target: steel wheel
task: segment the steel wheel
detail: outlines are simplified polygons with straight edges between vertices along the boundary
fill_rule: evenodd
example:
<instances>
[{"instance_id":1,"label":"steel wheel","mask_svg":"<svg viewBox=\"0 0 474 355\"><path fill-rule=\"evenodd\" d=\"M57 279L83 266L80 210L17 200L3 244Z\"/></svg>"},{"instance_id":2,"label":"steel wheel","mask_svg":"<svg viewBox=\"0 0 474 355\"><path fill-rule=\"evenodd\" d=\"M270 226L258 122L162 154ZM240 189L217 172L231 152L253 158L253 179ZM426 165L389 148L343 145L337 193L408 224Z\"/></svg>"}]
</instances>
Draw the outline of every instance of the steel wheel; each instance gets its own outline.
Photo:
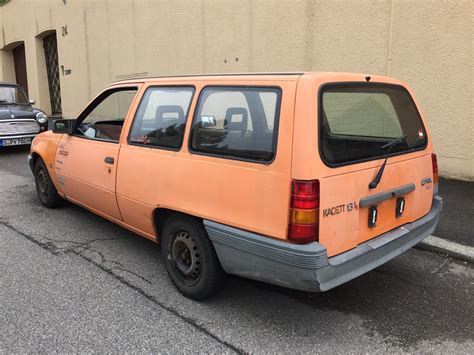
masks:
<instances>
[{"instance_id":1,"label":"steel wheel","mask_svg":"<svg viewBox=\"0 0 474 355\"><path fill-rule=\"evenodd\" d=\"M171 254L174 267L187 285L193 285L198 281L201 274L201 255L200 257L198 246L195 240L190 236L188 232L181 230L176 233L172 243Z\"/></svg>"},{"instance_id":2,"label":"steel wheel","mask_svg":"<svg viewBox=\"0 0 474 355\"><path fill-rule=\"evenodd\" d=\"M57 206L61 203L61 199L53 183L52 182L45 164L39 157L34 167L35 184L37 195L42 205L49 208L53 208Z\"/></svg>"},{"instance_id":3,"label":"steel wheel","mask_svg":"<svg viewBox=\"0 0 474 355\"><path fill-rule=\"evenodd\" d=\"M163 227L160 240L161 244L161 251L167 272L172 282L181 293L187 297L197 300L203 300L208 298L215 294L220 288L224 279L225 275L220 264L211 241L208 237L202 221L197 218L179 213L175 213L168 217Z\"/></svg>"},{"instance_id":4,"label":"steel wheel","mask_svg":"<svg viewBox=\"0 0 474 355\"><path fill-rule=\"evenodd\" d=\"M46 171L42 168L38 170L37 177L37 183L39 194L41 196L39 196L42 201L46 201L48 197L49 191L49 186L48 177Z\"/></svg>"}]
</instances>

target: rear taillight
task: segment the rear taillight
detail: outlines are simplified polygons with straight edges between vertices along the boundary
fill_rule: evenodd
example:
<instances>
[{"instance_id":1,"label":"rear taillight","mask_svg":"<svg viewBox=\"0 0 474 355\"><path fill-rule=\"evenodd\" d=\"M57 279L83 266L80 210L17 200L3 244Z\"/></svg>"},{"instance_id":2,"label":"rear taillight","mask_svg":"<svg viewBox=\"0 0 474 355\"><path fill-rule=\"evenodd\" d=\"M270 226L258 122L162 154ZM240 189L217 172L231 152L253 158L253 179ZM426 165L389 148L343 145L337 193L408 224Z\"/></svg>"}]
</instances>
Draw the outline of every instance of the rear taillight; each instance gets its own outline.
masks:
<instances>
[{"instance_id":1,"label":"rear taillight","mask_svg":"<svg viewBox=\"0 0 474 355\"><path fill-rule=\"evenodd\" d=\"M432 161L433 183L433 191L436 195L438 192L438 167L437 158L436 154L432 153L431 155Z\"/></svg>"},{"instance_id":2,"label":"rear taillight","mask_svg":"<svg viewBox=\"0 0 474 355\"><path fill-rule=\"evenodd\" d=\"M438 183L438 169L437 158L436 154L432 153L431 155L432 161L433 181L434 183Z\"/></svg>"},{"instance_id":3,"label":"rear taillight","mask_svg":"<svg viewBox=\"0 0 474 355\"><path fill-rule=\"evenodd\" d=\"M288 233L288 239L293 242L298 243L306 243L318 240L319 228L319 211L320 191L319 180L306 181L294 180L293 179L292 184L290 204L290 211Z\"/></svg>"}]
</instances>

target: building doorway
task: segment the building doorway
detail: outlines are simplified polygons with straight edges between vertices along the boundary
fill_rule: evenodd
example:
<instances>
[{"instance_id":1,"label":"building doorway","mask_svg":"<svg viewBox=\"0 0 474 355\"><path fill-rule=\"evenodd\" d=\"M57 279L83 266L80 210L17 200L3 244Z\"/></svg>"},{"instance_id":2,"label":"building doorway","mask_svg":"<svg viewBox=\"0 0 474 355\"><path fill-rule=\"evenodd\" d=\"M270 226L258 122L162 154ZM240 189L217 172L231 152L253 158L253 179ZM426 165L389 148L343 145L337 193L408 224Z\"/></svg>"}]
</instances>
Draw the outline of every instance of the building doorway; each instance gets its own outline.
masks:
<instances>
[{"instance_id":1,"label":"building doorway","mask_svg":"<svg viewBox=\"0 0 474 355\"><path fill-rule=\"evenodd\" d=\"M27 71L26 66L25 45L21 44L17 46L12 50L14 65L16 83L23 87L28 96L28 88Z\"/></svg>"},{"instance_id":2,"label":"building doorway","mask_svg":"<svg viewBox=\"0 0 474 355\"><path fill-rule=\"evenodd\" d=\"M59 72L58 54L57 41L56 33L52 33L43 38L43 46L45 55L45 59L48 81L52 114L53 115L61 115L62 111Z\"/></svg>"}]
</instances>

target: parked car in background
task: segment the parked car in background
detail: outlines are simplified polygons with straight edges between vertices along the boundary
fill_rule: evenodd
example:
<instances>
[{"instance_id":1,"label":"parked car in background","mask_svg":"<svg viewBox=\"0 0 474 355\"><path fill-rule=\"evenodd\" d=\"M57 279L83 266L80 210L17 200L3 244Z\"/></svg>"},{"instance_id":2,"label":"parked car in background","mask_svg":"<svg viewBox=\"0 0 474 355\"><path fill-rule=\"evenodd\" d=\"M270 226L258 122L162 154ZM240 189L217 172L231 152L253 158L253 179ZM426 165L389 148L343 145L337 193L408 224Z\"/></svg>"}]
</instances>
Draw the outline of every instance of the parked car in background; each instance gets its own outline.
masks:
<instances>
[{"instance_id":1,"label":"parked car in background","mask_svg":"<svg viewBox=\"0 0 474 355\"><path fill-rule=\"evenodd\" d=\"M42 111L33 107L34 100L29 100L22 87L16 84L4 83L0 83L0 147L23 145L29 145L34 137L39 133L47 130L48 126L48 119L46 114Z\"/></svg>"},{"instance_id":2,"label":"parked car in background","mask_svg":"<svg viewBox=\"0 0 474 355\"><path fill-rule=\"evenodd\" d=\"M415 245L433 232L439 219L443 200L437 194L438 169L426 121L418 109L410 89L401 81L388 77L338 73L281 73L138 79L110 85L83 110L75 120L55 120L53 129L33 139L29 158L39 199L45 207L54 207L63 197L142 236L160 243L166 271L179 291L192 299L204 299L219 289L224 272L301 290L326 291L374 269Z\"/></svg>"}]
</instances>

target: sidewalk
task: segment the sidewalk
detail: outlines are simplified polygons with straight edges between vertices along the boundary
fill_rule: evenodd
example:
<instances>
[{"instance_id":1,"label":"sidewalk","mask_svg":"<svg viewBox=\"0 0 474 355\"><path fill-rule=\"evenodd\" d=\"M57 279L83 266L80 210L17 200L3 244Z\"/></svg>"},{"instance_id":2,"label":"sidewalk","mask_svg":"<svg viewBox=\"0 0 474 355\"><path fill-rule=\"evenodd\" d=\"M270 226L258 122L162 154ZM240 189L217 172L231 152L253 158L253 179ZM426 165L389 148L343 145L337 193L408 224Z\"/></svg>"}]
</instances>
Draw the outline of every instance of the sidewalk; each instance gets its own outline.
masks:
<instances>
[{"instance_id":1,"label":"sidewalk","mask_svg":"<svg viewBox=\"0 0 474 355\"><path fill-rule=\"evenodd\" d=\"M423 249L428 249L447 254L452 257L458 258L467 261L474 262L474 182L470 182L439 178L439 193L443 199L443 209L439 223L432 237L429 237L417 246Z\"/></svg>"}]
</instances>

